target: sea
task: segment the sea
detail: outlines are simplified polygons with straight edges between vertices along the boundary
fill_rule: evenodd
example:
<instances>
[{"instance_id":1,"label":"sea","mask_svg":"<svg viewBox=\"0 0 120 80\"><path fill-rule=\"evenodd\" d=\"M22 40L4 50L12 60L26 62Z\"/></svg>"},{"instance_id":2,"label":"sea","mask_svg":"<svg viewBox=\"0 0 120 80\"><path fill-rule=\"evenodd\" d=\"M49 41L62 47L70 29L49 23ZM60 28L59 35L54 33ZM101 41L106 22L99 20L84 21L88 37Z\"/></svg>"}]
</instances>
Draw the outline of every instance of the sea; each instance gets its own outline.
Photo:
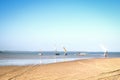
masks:
<instances>
[{"instance_id":1,"label":"sea","mask_svg":"<svg viewBox=\"0 0 120 80\"><path fill-rule=\"evenodd\" d=\"M57 54L53 51L43 51L41 56L40 54L42 53L35 51L3 51L1 52L0 53L0 66L17 66L32 65L36 65L47 64L59 62L70 61L85 59L89 59L100 58L104 58L104 52L85 52L71 51L67 52L67 55L64 55L64 52L60 51L59 52L58 51L59 55L55 55ZM120 52L108 52L108 58L120 58ZM84 54L86 55L79 55L80 53Z\"/></svg>"}]
</instances>

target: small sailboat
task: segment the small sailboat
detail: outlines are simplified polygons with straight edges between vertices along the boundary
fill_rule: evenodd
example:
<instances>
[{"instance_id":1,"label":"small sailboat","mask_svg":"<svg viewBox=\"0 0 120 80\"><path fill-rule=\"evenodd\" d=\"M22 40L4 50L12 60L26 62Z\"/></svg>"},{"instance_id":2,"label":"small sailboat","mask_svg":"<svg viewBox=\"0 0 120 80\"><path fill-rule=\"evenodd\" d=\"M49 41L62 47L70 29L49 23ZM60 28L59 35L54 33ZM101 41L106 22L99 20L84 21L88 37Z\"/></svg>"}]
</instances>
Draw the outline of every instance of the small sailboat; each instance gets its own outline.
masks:
<instances>
[{"instance_id":1,"label":"small sailboat","mask_svg":"<svg viewBox=\"0 0 120 80\"><path fill-rule=\"evenodd\" d=\"M103 55L105 58L108 57L108 49L104 47L106 46L101 45L99 46L104 50L104 54Z\"/></svg>"},{"instance_id":2,"label":"small sailboat","mask_svg":"<svg viewBox=\"0 0 120 80\"><path fill-rule=\"evenodd\" d=\"M57 48L55 48L55 55L60 55L58 51L57 52Z\"/></svg>"},{"instance_id":3,"label":"small sailboat","mask_svg":"<svg viewBox=\"0 0 120 80\"><path fill-rule=\"evenodd\" d=\"M60 55L57 50L55 54L56 55Z\"/></svg>"},{"instance_id":4,"label":"small sailboat","mask_svg":"<svg viewBox=\"0 0 120 80\"><path fill-rule=\"evenodd\" d=\"M108 57L108 51L106 49L104 52L104 56L105 58Z\"/></svg>"},{"instance_id":5,"label":"small sailboat","mask_svg":"<svg viewBox=\"0 0 120 80\"><path fill-rule=\"evenodd\" d=\"M42 56L44 54L40 53L38 55Z\"/></svg>"},{"instance_id":6,"label":"small sailboat","mask_svg":"<svg viewBox=\"0 0 120 80\"><path fill-rule=\"evenodd\" d=\"M83 52L79 52L78 55L81 56L85 56L87 54Z\"/></svg>"},{"instance_id":7,"label":"small sailboat","mask_svg":"<svg viewBox=\"0 0 120 80\"><path fill-rule=\"evenodd\" d=\"M67 55L67 51L65 47L63 47L64 51L64 55Z\"/></svg>"},{"instance_id":8,"label":"small sailboat","mask_svg":"<svg viewBox=\"0 0 120 80\"><path fill-rule=\"evenodd\" d=\"M43 55L43 54L41 50L40 49L40 53L37 54L41 56Z\"/></svg>"}]
</instances>

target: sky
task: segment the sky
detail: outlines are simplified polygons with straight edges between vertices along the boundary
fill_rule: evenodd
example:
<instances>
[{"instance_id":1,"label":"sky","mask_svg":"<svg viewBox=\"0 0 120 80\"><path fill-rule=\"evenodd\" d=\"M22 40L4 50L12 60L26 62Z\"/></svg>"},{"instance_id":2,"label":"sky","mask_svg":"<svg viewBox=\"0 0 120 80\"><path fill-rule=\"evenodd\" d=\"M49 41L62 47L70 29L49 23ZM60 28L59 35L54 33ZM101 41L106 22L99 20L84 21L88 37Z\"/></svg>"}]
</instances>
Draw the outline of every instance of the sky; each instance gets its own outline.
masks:
<instances>
[{"instance_id":1,"label":"sky","mask_svg":"<svg viewBox=\"0 0 120 80\"><path fill-rule=\"evenodd\" d=\"M41 50L46 51L54 51L56 47L59 51L63 51L63 45L69 51L103 51L100 46L101 44L110 51L120 51L120 5L120 0L0 0L0 50L25 51L37 51Z\"/></svg>"}]
</instances>

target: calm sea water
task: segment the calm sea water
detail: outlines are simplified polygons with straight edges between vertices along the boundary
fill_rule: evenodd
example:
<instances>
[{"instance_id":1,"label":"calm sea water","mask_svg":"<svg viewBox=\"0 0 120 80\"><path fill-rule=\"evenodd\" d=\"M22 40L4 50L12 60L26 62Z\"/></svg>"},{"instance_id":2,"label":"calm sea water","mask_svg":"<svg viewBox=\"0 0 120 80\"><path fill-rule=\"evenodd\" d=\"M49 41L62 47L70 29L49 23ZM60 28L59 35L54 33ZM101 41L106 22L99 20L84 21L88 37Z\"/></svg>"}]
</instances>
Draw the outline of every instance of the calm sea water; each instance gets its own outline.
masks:
<instances>
[{"instance_id":1,"label":"calm sea water","mask_svg":"<svg viewBox=\"0 0 120 80\"><path fill-rule=\"evenodd\" d=\"M55 52L50 51L46 52L42 52L43 55L41 56L38 54L41 52L36 52L20 51L3 51L5 52L0 52L0 66L15 65L29 65L44 64L59 62L68 61L83 59L98 58L104 58L103 53L104 52L84 52L87 54L84 56L79 56L78 53L80 52L67 52L67 55L66 56L62 55L65 53L63 52L59 52L60 55L55 55ZM113 58L117 57L120 58L120 52L109 52L109 54L108 58Z\"/></svg>"}]
</instances>

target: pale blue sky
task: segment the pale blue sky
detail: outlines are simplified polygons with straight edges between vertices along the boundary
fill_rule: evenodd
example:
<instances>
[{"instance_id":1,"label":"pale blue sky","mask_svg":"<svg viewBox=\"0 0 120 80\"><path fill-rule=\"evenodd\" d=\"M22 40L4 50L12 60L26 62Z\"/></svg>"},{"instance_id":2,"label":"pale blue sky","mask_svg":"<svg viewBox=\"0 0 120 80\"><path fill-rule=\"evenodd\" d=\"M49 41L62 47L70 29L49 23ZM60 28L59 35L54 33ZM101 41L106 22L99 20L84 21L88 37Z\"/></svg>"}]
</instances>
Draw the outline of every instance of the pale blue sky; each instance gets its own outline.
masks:
<instances>
[{"instance_id":1,"label":"pale blue sky","mask_svg":"<svg viewBox=\"0 0 120 80\"><path fill-rule=\"evenodd\" d=\"M110 51L120 51L120 4L119 6L120 2L119 0L0 0L0 50L20 50L18 51L25 50L30 51L34 50L37 51L40 49L47 51L49 51L54 50L55 45L57 46L58 50L62 50L62 45L66 47L68 51L74 51L72 50L79 51L102 51L102 50L99 45L101 44L105 45L108 49Z\"/></svg>"}]
</instances>

